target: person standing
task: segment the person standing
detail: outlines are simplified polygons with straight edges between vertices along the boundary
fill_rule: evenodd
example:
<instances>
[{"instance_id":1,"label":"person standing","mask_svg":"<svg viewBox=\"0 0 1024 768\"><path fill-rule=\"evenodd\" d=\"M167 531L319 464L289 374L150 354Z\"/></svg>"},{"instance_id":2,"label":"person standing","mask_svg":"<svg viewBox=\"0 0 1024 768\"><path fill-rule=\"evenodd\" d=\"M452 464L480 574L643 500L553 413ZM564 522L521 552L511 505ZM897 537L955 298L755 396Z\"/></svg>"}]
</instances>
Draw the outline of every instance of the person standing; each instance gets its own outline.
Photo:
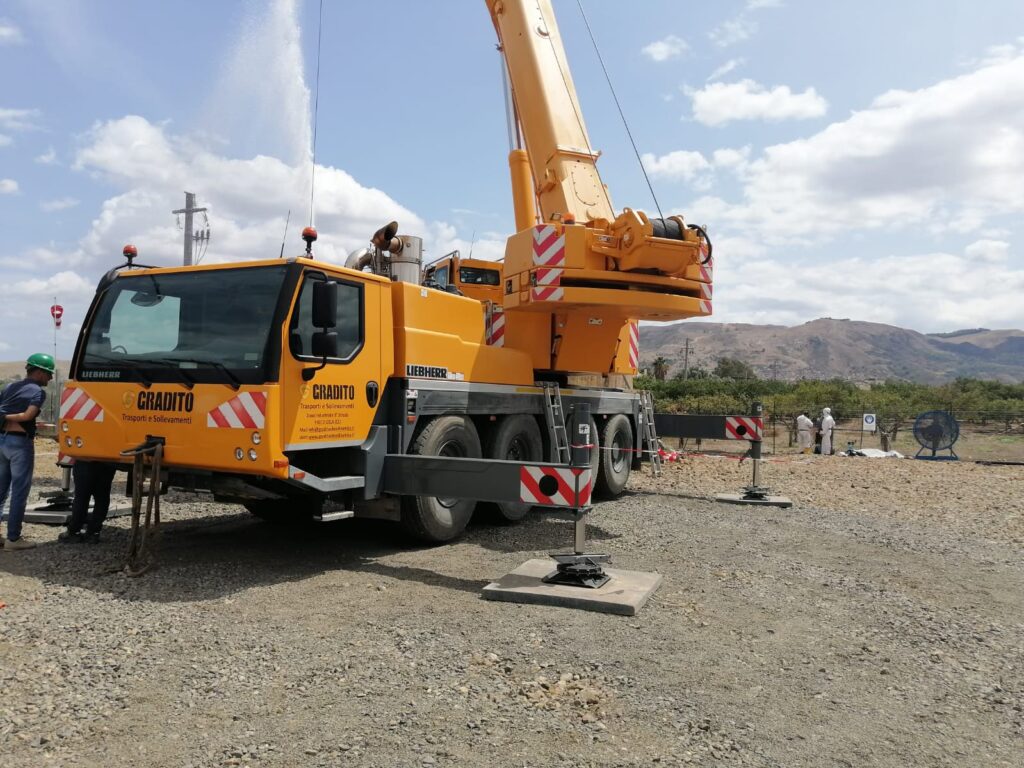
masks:
<instances>
[{"instance_id":1,"label":"person standing","mask_svg":"<svg viewBox=\"0 0 1024 768\"><path fill-rule=\"evenodd\" d=\"M98 544L100 531L109 511L111 488L116 469L115 465L102 462L95 462L76 460L73 465L74 495L71 515L66 532L61 533L58 538L61 542L68 543L79 541ZM92 515L88 514L90 498L94 501Z\"/></svg>"},{"instance_id":2,"label":"person standing","mask_svg":"<svg viewBox=\"0 0 1024 768\"><path fill-rule=\"evenodd\" d=\"M34 439L36 431L36 420L46 399L45 387L53 377L55 369L54 357L44 353L37 353L28 357L26 365L26 378L8 385L0 393L0 415L2 419L0 426L0 514L9 497L10 502L6 543L0 537L0 544L6 552L31 548L36 545L22 536L22 524L34 470Z\"/></svg>"},{"instance_id":3,"label":"person standing","mask_svg":"<svg viewBox=\"0 0 1024 768\"><path fill-rule=\"evenodd\" d=\"M811 453L813 440L812 436L814 427L812 420L807 416L806 412L801 412L796 421L798 436L798 446L802 454L807 454Z\"/></svg>"},{"instance_id":4,"label":"person standing","mask_svg":"<svg viewBox=\"0 0 1024 768\"><path fill-rule=\"evenodd\" d=\"M827 456L832 454L832 449L833 431L836 423L831 414L830 408L826 407L822 411L822 416L820 430L822 438L821 443L821 454Z\"/></svg>"}]
</instances>

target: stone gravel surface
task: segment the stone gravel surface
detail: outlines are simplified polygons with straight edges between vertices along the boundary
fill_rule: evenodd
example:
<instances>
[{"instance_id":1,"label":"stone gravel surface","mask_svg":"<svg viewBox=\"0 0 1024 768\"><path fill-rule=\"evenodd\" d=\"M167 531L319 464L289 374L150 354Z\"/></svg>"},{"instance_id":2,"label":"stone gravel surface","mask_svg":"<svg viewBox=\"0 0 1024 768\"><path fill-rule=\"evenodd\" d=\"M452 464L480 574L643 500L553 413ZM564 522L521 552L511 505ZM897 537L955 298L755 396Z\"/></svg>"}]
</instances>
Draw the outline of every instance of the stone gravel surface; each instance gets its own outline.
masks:
<instances>
[{"instance_id":1,"label":"stone gravel surface","mask_svg":"<svg viewBox=\"0 0 1024 768\"><path fill-rule=\"evenodd\" d=\"M412 545L386 524L351 521L297 528L274 527L198 496L171 496L166 503L158 569L132 580L118 570L126 541L125 520L112 522L98 546L57 544L56 530L30 525L38 550L0 553L0 760L4 768L48 766L605 766L735 765L740 766L1019 766L1024 749L1024 578L1022 535L1023 468L816 457L766 463L766 481L796 502L791 510L717 505L708 496L747 484L751 465L724 458L696 457L668 466L662 477L636 476L627 495L595 507L589 530L594 550L612 553L616 567L663 573L663 586L636 618L483 601L480 588L528 559L569 546L572 522L543 514L508 528L476 522L459 543L429 549Z\"/></svg>"}]
</instances>

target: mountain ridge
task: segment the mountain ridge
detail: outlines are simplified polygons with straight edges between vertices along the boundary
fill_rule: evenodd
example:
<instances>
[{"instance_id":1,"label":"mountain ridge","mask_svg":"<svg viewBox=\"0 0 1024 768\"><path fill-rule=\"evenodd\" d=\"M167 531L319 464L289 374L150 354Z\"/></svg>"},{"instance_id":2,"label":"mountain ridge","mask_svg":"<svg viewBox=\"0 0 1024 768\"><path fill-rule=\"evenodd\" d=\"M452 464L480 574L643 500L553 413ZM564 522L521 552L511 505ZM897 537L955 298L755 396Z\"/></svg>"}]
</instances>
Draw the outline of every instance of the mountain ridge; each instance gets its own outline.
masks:
<instances>
[{"instance_id":1,"label":"mountain ridge","mask_svg":"<svg viewBox=\"0 0 1024 768\"><path fill-rule=\"evenodd\" d=\"M866 382L894 379L936 384L963 377L997 380L1012 383L1024 381L1024 331L1013 329L996 330L979 328L931 334L874 322L843 319L821 318L795 326L724 323L679 323L663 326L642 326L640 335L641 365L648 368L659 355L670 361L669 376L682 372L686 337L691 340L690 364L711 370L722 357L737 358L752 366L759 377L787 380L840 378Z\"/></svg>"}]
</instances>

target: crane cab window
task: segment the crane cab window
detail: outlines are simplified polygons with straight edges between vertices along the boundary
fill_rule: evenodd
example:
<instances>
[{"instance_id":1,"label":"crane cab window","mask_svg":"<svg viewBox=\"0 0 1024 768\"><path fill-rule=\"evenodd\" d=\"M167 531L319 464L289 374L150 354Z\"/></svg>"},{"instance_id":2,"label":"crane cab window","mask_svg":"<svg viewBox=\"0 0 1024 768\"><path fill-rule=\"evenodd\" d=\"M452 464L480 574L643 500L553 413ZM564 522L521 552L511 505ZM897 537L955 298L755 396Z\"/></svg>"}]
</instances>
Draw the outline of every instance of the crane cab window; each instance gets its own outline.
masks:
<instances>
[{"instance_id":1,"label":"crane cab window","mask_svg":"<svg viewBox=\"0 0 1024 768\"><path fill-rule=\"evenodd\" d=\"M364 335L363 286L335 279L338 284L338 299L335 331L338 337L338 357L329 359L334 362L349 362L357 355L363 344ZM289 326L289 348L294 357L305 360L315 360L311 353L312 334L318 330L312 323L313 284L327 279L325 275L318 273L308 273L303 281Z\"/></svg>"},{"instance_id":2,"label":"crane cab window","mask_svg":"<svg viewBox=\"0 0 1024 768\"><path fill-rule=\"evenodd\" d=\"M433 272L433 279L443 290L449 283L449 267L446 265L436 268Z\"/></svg>"},{"instance_id":3,"label":"crane cab window","mask_svg":"<svg viewBox=\"0 0 1024 768\"><path fill-rule=\"evenodd\" d=\"M462 284L476 285L500 286L500 274L498 270L469 267L462 267L459 271L459 279Z\"/></svg>"}]
</instances>

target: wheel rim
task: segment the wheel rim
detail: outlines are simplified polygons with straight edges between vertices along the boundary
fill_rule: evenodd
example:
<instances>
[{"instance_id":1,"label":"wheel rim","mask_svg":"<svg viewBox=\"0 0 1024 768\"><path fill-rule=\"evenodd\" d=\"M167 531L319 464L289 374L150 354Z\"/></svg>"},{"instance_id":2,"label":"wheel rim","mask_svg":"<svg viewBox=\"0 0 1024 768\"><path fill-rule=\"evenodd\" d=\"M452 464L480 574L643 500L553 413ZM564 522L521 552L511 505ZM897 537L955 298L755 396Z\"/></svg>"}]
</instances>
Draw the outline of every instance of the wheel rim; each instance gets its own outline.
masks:
<instances>
[{"instance_id":1,"label":"wheel rim","mask_svg":"<svg viewBox=\"0 0 1024 768\"><path fill-rule=\"evenodd\" d=\"M528 461L533 459L530 453L529 447L522 435L516 435L510 442L505 456L506 460Z\"/></svg>"},{"instance_id":2,"label":"wheel rim","mask_svg":"<svg viewBox=\"0 0 1024 768\"><path fill-rule=\"evenodd\" d=\"M442 445L437 455L444 457L453 457L462 458L466 457L466 452L462 444L455 440L447 440ZM450 497L435 497L436 501L443 507L447 509L453 509L462 499Z\"/></svg>"},{"instance_id":3,"label":"wheel rim","mask_svg":"<svg viewBox=\"0 0 1024 768\"><path fill-rule=\"evenodd\" d=\"M625 463L625 452L623 449L621 432L617 432L612 442L611 449L611 465L614 472L618 473L622 471Z\"/></svg>"}]
</instances>

